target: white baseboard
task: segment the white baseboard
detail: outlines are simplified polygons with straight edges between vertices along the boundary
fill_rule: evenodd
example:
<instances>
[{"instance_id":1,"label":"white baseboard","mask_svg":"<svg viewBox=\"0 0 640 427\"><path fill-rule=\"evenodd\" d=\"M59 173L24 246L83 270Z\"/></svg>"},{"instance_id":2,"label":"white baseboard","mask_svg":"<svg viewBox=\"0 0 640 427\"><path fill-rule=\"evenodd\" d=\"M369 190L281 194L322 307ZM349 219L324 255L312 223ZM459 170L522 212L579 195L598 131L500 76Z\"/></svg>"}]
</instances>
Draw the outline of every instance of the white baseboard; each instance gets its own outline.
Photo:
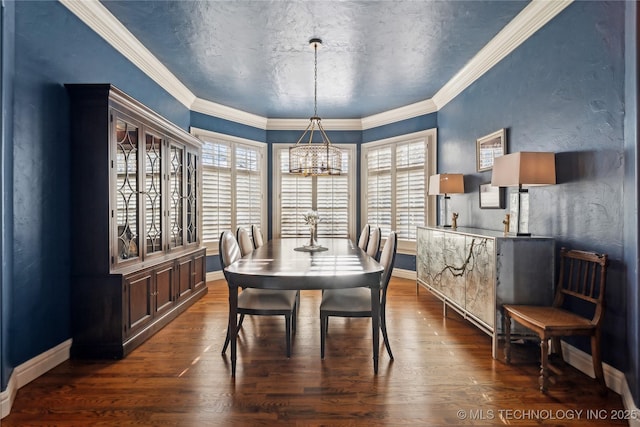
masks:
<instances>
[{"instance_id":1,"label":"white baseboard","mask_svg":"<svg viewBox=\"0 0 640 427\"><path fill-rule=\"evenodd\" d=\"M216 280L220 280L224 279L224 275L222 271L220 269L219 271L215 271L209 272L206 273L206 280L207 282Z\"/></svg>"},{"instance_id":2,"label":"white baseboard","mask_svg":"<svg viewBox=\"0 0 640 427\"><path fill-rule=\"evenodd\" d=\"M635 404L625 376L622 372L603 362L603 369L606 383L608 388L621 395L624 409L633 414L640 413ZM563 341L561 342L564 360L572 366L590 377L595 378L591 355ZM640 420L629 420L630 427L640 427Z\"/></svg>"},{"instance_id":3,"label":"white baseboard","mask_svg":"<svg viewBox=\"0 0 640 427\"><path fill-rule=\"evenodd\" d=\"M16 384L16 377L12 374L9 379L9 381L6 389L0 393L0 419L4 418L9 414L17 392L18 388Z\"/></svg>"},{"instance_id":4,"label":"white baseboard","mask_svg":"<svg viewBox=\"0 0 640 427\"><path fill-rule=\"evenodd\" d=\"M0 418L4 418L9 414L18 389L19 389L40 376L57 366L61 363L69 359L72 340L68 339L62 343L31 359L15 368L9 380L6 390L0 393Z\"/></svg>"},{"instance_id":5,"label":"white baseboard","mask_svg":"<svg viewBox=\"0 0 640 427\"><path fill-rule=\"evenodd\" d=\"M417 275L416 271L402 269L394 268L392 272L392 276L411 280L417 280Z\"/></svg>"}]
</instances>

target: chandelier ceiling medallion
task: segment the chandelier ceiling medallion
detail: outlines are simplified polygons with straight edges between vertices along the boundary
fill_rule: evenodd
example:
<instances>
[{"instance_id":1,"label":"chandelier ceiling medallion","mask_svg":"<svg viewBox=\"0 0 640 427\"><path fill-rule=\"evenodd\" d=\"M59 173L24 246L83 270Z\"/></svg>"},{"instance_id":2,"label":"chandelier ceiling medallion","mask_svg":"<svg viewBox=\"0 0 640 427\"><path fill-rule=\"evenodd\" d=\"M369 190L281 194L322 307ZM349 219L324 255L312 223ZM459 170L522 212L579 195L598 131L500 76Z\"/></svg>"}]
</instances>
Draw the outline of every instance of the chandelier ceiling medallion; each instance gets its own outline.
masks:
<instances>
[{"instance_id":1,"label":"chandelier ceiling medallion","mask_svg":"<svg viewBox=\"0 0 640 427\"><path fill-rule=\"evenodd\" d=\"M289 172L299 174L306 176L323 175L339 175L341 171L342 161L342 154L340 149L332 145L321 123L321 119L317 113L317 53L318 49L322 44L322 40L318 38L313 38L309 41L310 47L314 49L315 62L314 63L314 115L310 118L310 122L304 132L295 145L289 148ZM316 129L320 135L321 142L313 142L313 137ZM304 139L308 134L308 140Z\"/></svg>"}]
</instances>

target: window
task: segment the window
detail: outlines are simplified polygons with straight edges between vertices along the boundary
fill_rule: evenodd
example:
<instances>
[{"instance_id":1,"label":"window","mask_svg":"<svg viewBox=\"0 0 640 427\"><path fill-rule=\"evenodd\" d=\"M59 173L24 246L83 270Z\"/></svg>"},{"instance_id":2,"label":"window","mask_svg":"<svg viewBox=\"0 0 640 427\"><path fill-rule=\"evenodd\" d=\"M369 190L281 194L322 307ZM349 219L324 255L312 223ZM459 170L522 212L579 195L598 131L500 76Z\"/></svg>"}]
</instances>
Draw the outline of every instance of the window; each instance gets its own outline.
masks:
<instances>
[{"instance_id":1,"label":"window","mask_svg":"<svg viewBox=\"0 0 640 427\"><path fill-rule=\"evenodd\" d=\"M435 151L436 129L431 130L375 142L363 144L362 157L363 180L362 185L362 224L368 223L381 228L383 239L392 229L398 233L399 249L410 251L415 250L416 227L435 223L435 208L428 203L427 192L428 177L435 173Z\"/></svg>"},{"instance_id":2,"label":"window","mask_svg":"<svg viewBox=\"0 0 640 427\"><path fill-rule=\"evenodd\" d=\"M306 177L289 173L288 150L290 145L280 144L274 144L274 237L308 237L309 230L303 219L303 214L310 210L317 210L321 220L318 226L318 237L336 237L353 238L355 234L355 146L336 145L342 149L342 173L338 176L320 176Z\"/></svg>"},{"instance_id":3,"label":"window","mask_svg":"<svg viewBox=\"0 0 640 427\"><path fill-rule=\"evenodd\" d=\"M222 231L229 230L234 232L237 227L242 226L250 232L252 223L256 225L266 234L266 196L267 191L266 174L266 144L198 129L191 131L203 141L202 162L202 181L203 241L211 253L217 253L219 237Z\"/></svg>"}]
</instances>

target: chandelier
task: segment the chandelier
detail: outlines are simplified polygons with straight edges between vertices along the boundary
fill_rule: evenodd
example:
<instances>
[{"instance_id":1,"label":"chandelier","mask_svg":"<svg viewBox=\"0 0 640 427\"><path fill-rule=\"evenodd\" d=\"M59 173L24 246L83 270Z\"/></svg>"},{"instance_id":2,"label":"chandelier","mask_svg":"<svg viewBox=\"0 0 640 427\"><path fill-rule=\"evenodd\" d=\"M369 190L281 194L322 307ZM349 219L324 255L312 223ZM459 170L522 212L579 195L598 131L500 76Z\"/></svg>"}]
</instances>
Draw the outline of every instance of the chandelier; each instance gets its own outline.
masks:
<instances>
[{"instance_id":1,"label":"chandelier","mask_svg":"<svg viewBox=\"0 0 640 427\"><path fill-rule=\"evenodd\" d=\"M317 113L317 50L322 44L322 40L318 38L312 38L309 42L310 46L314 49L315 60L314 67L314 115L310 118L310 122L302 135L297 142L295 146L289 148L289 172L306 176L323 175L339 175L341 171L342 161L342 153L340 149L331 145L331 143L321 123L321 119ZM322 142L313 143L313 136L317 130L320 135ZM308 142L303 141L308 134Z\"/></svg>"}]
</instances>

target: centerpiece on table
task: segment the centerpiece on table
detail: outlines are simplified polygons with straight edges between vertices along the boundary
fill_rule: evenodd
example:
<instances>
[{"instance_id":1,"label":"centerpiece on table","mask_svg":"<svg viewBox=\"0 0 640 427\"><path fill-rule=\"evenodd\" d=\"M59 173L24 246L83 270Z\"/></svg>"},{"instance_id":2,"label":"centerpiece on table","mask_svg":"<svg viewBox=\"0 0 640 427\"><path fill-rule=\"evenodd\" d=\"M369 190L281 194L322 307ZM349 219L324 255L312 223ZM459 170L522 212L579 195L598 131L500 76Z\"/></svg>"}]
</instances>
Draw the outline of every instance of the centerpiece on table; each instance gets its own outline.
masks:
<instances>
[{"instance_id":1,"label":"centerpiece on table","mask_svg":"<svg viewBox=\"0 0 640 427\"><path fill-rule=\"evenodd\" d=\"M319 216L317 211L311 210L303 215L305 222L309 227L310 234L310 238L309 242L305 247L309 249L319 248L320 246L317 241L317 226L321 219Z\"/></svg>"}]
</instances>

